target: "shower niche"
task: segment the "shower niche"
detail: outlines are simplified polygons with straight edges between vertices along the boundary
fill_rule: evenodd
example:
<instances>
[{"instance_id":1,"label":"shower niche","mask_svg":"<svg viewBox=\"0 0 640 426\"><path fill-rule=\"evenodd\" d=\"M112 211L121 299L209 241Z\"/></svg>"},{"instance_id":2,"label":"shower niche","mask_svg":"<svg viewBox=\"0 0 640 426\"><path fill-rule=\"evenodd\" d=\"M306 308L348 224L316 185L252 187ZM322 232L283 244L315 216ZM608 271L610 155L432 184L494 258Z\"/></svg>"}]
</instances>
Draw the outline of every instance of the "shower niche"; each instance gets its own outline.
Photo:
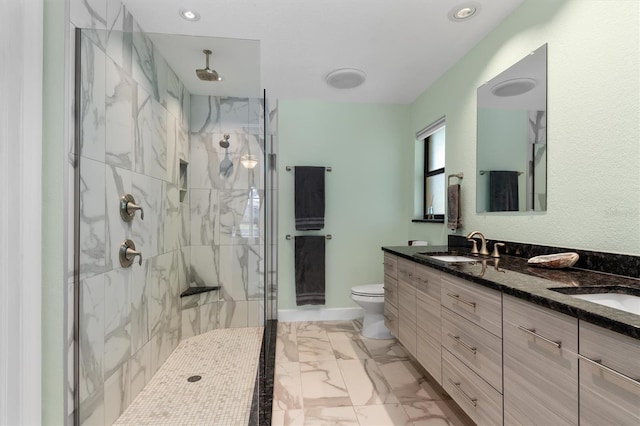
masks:
<instances>
[{"instance_id":1,"label":"shower niche","mask_svg":"<svg viewBox=\"0 0 640 426\"><path fill-rule=\"evenodd\" d=\"M179 197L181 203L188 203L188 162L180 158L179 165Z\"/></svg>"}]
</instances>

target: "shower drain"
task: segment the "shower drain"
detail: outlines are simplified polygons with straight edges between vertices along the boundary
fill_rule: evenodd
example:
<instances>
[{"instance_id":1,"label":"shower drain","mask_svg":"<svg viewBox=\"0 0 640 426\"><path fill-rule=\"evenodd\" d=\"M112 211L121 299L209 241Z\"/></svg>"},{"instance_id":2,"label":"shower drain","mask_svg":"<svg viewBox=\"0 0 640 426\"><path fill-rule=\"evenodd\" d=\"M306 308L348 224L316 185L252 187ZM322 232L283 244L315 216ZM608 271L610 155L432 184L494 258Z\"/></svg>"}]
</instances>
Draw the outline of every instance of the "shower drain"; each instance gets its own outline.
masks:
<instances>
[{"instance_id":1,"label":"shower drain","mask_svg":"<svg viewBox=\"0 0 640 426\"><path fill-rule=\"evenodd\" d=\"M189 382L196 382L200 380L201 380L202 377L199 375L195 375L190 377L186 380Z\"/></svg>"}]
</instances>

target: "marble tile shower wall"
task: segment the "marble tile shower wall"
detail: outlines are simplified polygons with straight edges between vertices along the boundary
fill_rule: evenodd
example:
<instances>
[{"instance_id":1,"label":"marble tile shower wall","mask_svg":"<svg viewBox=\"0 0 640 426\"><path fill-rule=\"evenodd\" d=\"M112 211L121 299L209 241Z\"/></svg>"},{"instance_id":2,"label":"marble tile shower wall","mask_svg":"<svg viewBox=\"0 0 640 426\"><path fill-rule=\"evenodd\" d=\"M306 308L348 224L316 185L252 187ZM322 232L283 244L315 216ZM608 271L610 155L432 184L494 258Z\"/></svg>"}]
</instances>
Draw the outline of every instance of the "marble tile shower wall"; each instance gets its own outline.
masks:
<instances>
[{"instance_id":1,"label":"marble tile shower wall","mask_svg":"<svg viewBox=\"0 0 640 426\"><path fill-rule=\"evenodd\" d=\"M189 162L189 132L190 94L135 21L118 2L110 1L107 17L111 31L96 30L83 32L81 47L81 79L80 217L80 293L79 344L80 348L79 415L82 424L112 424L126 408L177 346L181 336L180 291L186 287L189 268L190 211L188 204L180 202L179 179L179 160ZM131 193L144 210L144 221L137 212L133 222L124 223L120 217L118 207L119 197ZM125 238L133 240L142 255L142 264L135 263L128 269L119 265L118 247Z\"/></svg>"},{"instance_id":2,"label":"marble tile shower wall","mask_svg":"<svg viewBox=\"0 0 640 426\"><path fill-rule=\"evenodd\" d=\"M192 95L190 135L191 158L189 180L191 239L190 254L191 266L189 277L191 286L221 286L220 291L203 294L182 302L182 338L199 334L217 328L240 327L263 325L264 299L264 199L265 193L263 173L264 125L262 100L257 98L239 98ZM241 156L254 155L260 160L255 168L249 169L241 165ZM225 134L229 135L229 146L226 150L218 144ZM230 168L220 166L229 162L234 165Z\"/></svg>"}]
</instances>

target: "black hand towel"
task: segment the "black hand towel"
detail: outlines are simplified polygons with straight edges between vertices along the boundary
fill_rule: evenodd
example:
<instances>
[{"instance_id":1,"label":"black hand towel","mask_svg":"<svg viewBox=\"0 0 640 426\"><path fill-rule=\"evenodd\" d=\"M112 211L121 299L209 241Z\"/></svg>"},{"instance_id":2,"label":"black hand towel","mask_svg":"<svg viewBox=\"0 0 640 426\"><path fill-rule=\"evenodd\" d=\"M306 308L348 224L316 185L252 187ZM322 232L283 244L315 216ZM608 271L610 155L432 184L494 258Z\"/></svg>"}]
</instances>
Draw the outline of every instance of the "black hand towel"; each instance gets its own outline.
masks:
<instances>
[{"instance_id":1,"label":"black hand towel","mask_svg":"<svg viewBox=\"0 0 640 426\"><path fill-rule=\"evenodd\" d=\"M295 166L295 226L296 230L320 230L324 228L325 201L325 167Z\"/></svg>"},{"instance_id":2,"label":"black hand towel","mask_svg":"<svg viewBox=\"0 0 640 426\"><path fill-rule=\"evenodd\" d=\"M518 190L518 172L514 171L490 171L489 182L490 190L489 203L489 211L519 211Z\"/></svg>"},{"instance_id":3,"label":"black hand towel","mask_svg":"<svg viewBox=\"0 0 640 426\"><path fill-rule=\"evenodd\" d=\"M455 230L461 227L462 223L461 223L460 184L453 184L448 186L447 191L447 204L448 210L447 219L447 227L452 230Z\"/></svg>"},{"instance_id":4,"label":"black hand towel","mask_svg":"<svg viewBox=\"0 0 640 426\"><path fill-rule=\"evenodd\" d=\"M325 236L295 236L295 271L296 303L298 306L307 304L318 305L325 305Z\"/></svg>"}]
</instances>

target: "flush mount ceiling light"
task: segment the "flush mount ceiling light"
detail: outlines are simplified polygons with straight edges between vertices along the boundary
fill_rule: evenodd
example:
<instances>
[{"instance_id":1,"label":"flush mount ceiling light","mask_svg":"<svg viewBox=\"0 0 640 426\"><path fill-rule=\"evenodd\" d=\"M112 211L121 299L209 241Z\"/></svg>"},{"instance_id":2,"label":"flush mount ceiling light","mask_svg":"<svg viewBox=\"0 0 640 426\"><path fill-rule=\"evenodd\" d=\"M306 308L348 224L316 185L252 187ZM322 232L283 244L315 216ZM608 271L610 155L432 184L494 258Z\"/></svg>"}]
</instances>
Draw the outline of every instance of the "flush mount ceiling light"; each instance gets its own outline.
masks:
<instances>
[{"instance_id":1,"label":"flush mount ceiling light","mask_svg":"<svg viewBox=\"0 0 640 426\"><path fill-rule=\"evenodd\" d=\"M178 14L184 19L191 22L198 21L200 18L200 14L197 12L193 10L185 9L179 9Z\"/></svg>"},{"instance_id":2,"label":"flush mount ceiling light","mask_svg":"<svg viewBox=\"0 0 640 426\"><path fill-rule=\"evenodd\" d=\"M455 22L460 22L468 20L475 16L479 13L480 9L480 4L473 2L461 4L451 9L448 15L449 19Z\"/></svg>"},{"instance_id":3,"label":"flush mount ceiling light","mask_svg":"<svg viewBox=\"0 0 640 426\"><path fill-rule=\"evenodd\" d=\"M520 95L528 92L535 88L537 84L536 80L531 78L517 78L513 79L510 79L496 84L491 88L491 92L496 96L501 97L510 97Z\"/></svg>"},{"instance_id":4,"label":"flush mount ceiling light","mask_svg":"<svg viewBox=\"0 0 640 426\"><path fill-rule=\"evenodd\" d=\"M243 166L248 169L252 169L255 168L258 163L258 160L256 156L251 154L247 154L242 156L240 161Z\"/></svg>"},{"instance_id":5,"label":"flush mount ceiling light","mask_svg":"<svg viewBox=\"0 0 640 426\"><path fill-rule=\"evenodd\" d=\"M325 79L328 85L337 89L351 89L360 86L366 79L366 74L361 70L350 68L341 68L333 71L326 75Z\"/></svg>"}]
</instances>

